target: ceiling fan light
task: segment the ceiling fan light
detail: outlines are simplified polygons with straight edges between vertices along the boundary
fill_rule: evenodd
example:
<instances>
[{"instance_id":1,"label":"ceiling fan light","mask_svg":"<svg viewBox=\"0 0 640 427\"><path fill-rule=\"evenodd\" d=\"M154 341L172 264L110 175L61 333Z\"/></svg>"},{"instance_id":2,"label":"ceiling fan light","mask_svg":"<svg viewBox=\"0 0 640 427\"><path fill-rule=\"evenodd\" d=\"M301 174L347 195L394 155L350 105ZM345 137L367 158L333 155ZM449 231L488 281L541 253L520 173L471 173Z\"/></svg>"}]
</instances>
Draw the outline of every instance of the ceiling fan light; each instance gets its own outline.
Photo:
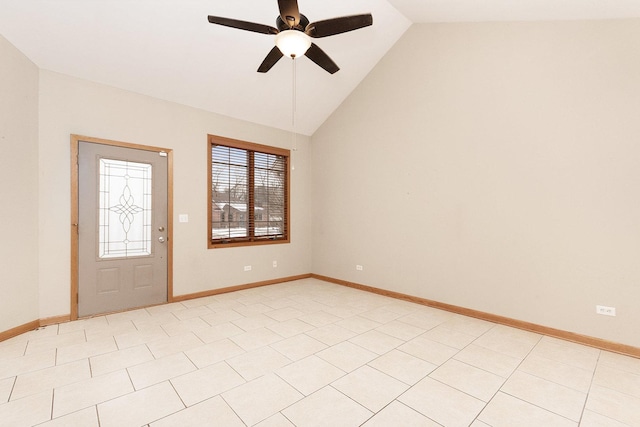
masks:
<instances>
[{"instance_id":1,"label":"ceiling fan light","mask_svg":"<svg viewBox=\"0 0 640 427\"><path fill-rule=\"evenodd\" d=\"M283 55L294 58L304 55L311 45L311 40L308 35L301 31L291 29L283 31L277 34L275 40L276 45L283 54Z\"/></svg>"}]
</instances>

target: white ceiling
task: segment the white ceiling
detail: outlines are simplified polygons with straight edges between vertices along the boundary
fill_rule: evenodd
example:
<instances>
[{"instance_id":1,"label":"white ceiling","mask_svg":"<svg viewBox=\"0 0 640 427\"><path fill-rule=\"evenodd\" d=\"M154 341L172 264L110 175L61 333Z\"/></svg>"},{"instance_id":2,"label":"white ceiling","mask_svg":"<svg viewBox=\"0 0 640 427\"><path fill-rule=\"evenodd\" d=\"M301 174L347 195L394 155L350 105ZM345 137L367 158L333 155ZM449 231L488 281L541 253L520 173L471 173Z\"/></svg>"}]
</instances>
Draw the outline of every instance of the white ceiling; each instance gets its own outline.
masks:
<instances>
[{"instance_id":1,"label":"white ceiling","mask_svg":"<svg viewBox=\"0 0 640 427\"><path fill-rule=\"evenodd\" d=\"M278 9L276 0L247 0L221 1L185 0L0 0L0 33L41 68L257 123L288 130L292 129L292 60L283 57L267 74L256 73L256 69L274 44L274 37L210 24L206 15L216 15L275 26ZM321 125L414 22L604 19L640 17L640 0L299 0L300 11L313 22L338 16L371 12L375 20L372 27L315 41L342 69L332 76L305 58L297 59L297 104L295 127L297 132L310 135Z\"/></svg>"},{"instance_id":2,"label":"white ceiling","mask_svg":"<svg viewBox=\"0 0 640 427\"><path fill-rule=\"evenodd\" d=\"M619 19L640 17L640 0L390 0L388 1L414 23L425 22L476 22L499 21L534 21L567 20Z\"/></svg>"}]
</instances>

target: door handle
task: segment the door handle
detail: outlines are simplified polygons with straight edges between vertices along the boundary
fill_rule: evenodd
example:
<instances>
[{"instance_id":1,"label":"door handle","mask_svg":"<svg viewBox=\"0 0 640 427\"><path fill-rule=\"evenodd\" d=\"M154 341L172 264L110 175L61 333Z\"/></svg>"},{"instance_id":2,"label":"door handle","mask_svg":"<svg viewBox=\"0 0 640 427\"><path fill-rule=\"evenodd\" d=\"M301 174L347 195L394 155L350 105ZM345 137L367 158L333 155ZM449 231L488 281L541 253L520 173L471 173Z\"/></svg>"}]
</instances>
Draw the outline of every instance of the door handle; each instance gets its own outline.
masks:
<instances>
[{"instance_id":1,"label":"door handle","mask_svg":"<svg viewBox=\"0 0 640 427\"><path fill-rule=\"evenodd\" d=\"M158 239L158 240L160 243L164 243L165 242L165 238L162 236L161 235Z\"/></svg>"}]
</instances>

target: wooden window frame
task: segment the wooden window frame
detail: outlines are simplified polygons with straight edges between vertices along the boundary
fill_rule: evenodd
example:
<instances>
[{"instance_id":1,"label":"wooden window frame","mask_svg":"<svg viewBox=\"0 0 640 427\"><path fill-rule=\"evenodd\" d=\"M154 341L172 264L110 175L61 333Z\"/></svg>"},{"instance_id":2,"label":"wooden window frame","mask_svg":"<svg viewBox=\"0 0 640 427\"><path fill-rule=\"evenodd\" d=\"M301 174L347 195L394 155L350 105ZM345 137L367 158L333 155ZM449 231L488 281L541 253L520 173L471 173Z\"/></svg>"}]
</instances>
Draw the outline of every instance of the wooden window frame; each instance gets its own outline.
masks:
<instances>
[{"instance_id":1,"label":"wooden window frame","mask_svg":"<svg viewBox=\"0 0 640 427\"><path fill-rule=\"evenodd\" d=\"M208 177L207 182L207 204L208 208L207 221L207 236L209 249L262 245L290 243L291 236L290 205L290 150L214 135L208 135L207 140ZM213 239L212 220L213 211L212 150L214 144L248 151L280 156L284 157L285 186L284 191L284 229L282 238L275 238L255 236L255 220L253 211L255 204L253 187L248 182L249 196L246 222L249 224L247 237L225 239ZM253 162L249 162L249 172L253 175Z\"/></svg>"}]
</instances>

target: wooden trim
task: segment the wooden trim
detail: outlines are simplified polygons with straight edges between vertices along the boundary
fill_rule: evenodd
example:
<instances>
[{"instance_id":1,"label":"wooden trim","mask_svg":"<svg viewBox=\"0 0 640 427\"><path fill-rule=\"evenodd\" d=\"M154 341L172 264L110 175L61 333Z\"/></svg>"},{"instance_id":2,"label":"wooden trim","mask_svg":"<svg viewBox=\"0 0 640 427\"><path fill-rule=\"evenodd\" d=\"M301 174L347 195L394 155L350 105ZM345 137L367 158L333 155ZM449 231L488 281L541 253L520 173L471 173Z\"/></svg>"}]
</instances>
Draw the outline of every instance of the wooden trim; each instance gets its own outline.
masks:
<instances>
[{"instance_id":1,"label":"wooden trim","mask_svg":"<svg viewBox=\"0 0 640 427\"><path fill-rule=\"evenodd\" d=\"M317 274L301 274L303 275L292 276L247 284L176 296L172 296L172 302L178 302L243 290L308 278L312 278L356 289L435 308L483 320L545 335L580 344L633 357L640 358L640 348L584 335L539 325L532 323L457 306L396 292L373 287ZM43 326L67 322L73 319L71 315L61 315L33 321L0 333L0 342Z\"/></svg>"},{"instance_id":2,"label":"wooden trim","mask_svg":"<svg viewBox=\"0 0 640 427\"><path fill-rule=\"evenodd\" d=\"M78 258L78 233L79 213L78 176L78 159L79 145L80 141L154 152L167 152L167 280L167 302L173 302L173 150L155 146L149 146L118 141L109 140L72 134L71 139L71 216L70 234L71 238L70 311L70 320L78 320L78 273L79 269Z\"/></svg>"},{"instance_id":3,"label":"wooden trim","mask_svg":"<svg viewBox=\"0 0 640 427\"><path fill-rule=\"evenodd\" d=\"M50 317L42 319L39 320L39 326L47 326L57 324L70 322L71 318L70 314L66 315L63 315Z\"/></svg>"},{"instance_id":4,"label":"wooden trim","mask_svg":"<svg viewBox=\"0 0 640 427\"><path fill-rule=\"evenodd\" d=\"M291 242L291 180L290 161L291 151L287 149L214 135L208 134L207 139L207 235L207 249L213 249L278 244L286 244ZM217 241L213 243L212 224L213 207L212 202L213 197L212 190L212 149L213 145L218 145L235 148L252 152L260 152L284 157L284 169L286 178L285 187L285 200L283 208L285 217L284 238L262 238L254 236L254 206L253 183L249 181L248 186L249 195L247 223L249 223L247 237L241 238L232 238L227 242ZM249 161L248 169L252 177L254 173L253 161Z\"/></svg>"},{"instance_id":5,"label":"wooden trim","mask_svg":"<svg viewBox=\"0 0 640 427\"><path fill-rule=\"evenodd\" d=\"M35 320L13 328L6 331L0 332L0 342L1 342L19 335L36 329L40 326L40 322L37 320Z\"/></svg>"},{"instance_id":6,"label":"wooden trim","mask_svg":"<svg viewBox=\"0 0 640 427\"><path fill-rule=\"evenodd\" d=\"M243 290L260 287L303 279L312 277L312 274L304 274L302 275L292 276L247 284L228 287L189 294L180 295L174 297L174 302L178 302L221 294Z\"/></svg>"},{"instance_id":7,"label":"wooden trim","mask_svg":"<svg viewBox=\"0 0 640 427\"><path fill-rule=\"evenodd\" d=\"M173 223L174 225L173 216L174 218L173 211L173 167L174 163L173 154L173 150L165 150L167 153L167 206L167 281L167 302L173 302Z\"/></svg>"},{"instance_id":8,"label":"wooden trim","mask_svg":"<svg viewBox=\"0 0 640 427\"><path fill-rule=\"evenodd\" d=\"M213 197L212 178L213 180L212 171L212 137L210 134L207 139L207 152L206 156L207 160L207 217L206 224L207 230L205 234L207 241L207 248L211 250L212 228L212 220L213 210L212 201Z\"/></svg>"},{"instance_id":9,"label":"wooden trim","mask_svg":"<svg viewBox=\"0 0 640 427\"><path fill-rule=\"evenodd\" d=\"M285 210L286 222L285 226L286 240L287 243L291 242L292 238L291 213L291 185L292 177L291 160L291 156L287 155L285 158L286 182L286 200L284 208Z\"/></svg>"},{"instance_id":10,"label":"wooden trim","mask_svg":"<svg viewBox=\"0 0 640 427\"><path fill-rule=\"evenodd\" d=\"M171 295L171 302L179 302L204 297L270 285L304 279L313 276L310 274L301 274L303 275L292 276L264 281L212 290L195 293L176 296ZM37 329L38 327L64 323L78 319L76 310L76 316L74 319L71 314L50 317L33 321L0 333L0 342L30 331ZM167 303L153 305L106 313L102 313L95 316L89 316L85 318L101 316L145 308L167 304Z\"/></svg>"},{"instance_id":11,"label":"wooden trim","mask_svg":"<svg viewBox=\"0 0 640 427\"><path fill-rule=\"evenodd\" d=\"M640 358L640 348L589 336L540 325L480 311L435 301L392 291L382 289L333 278L312 273L310 277L320 280L389 297L407 301L451 312L458 314L512 327L545 335L580 344L633 357Z\"/></svg>"},{"instance_id":12,"label":"wooden trim","mask_svg":"<svg viewBox=\"0 0 640 427\"><path fill-rule=\"evenodd\" d=\"M210 150L211 144L230 146L241 149L252 151L258 151L266 153L288 157L290 156L290 150L282 148L240 140L209 134L208 137L208 146Z\"/></svg>"},{"instance_id":13,"label":"wooden trim","mask_svg":"<svg viewBox=\"0 0 640 427\"><path fill-rule=\"evenodd\" d=\"M73 321L78 318L78 282L79 266L78 262L79 254L79 238L78 234L79 216L79 187L78 183L79 169L78 159L79 149L79 138L72 134L71 139L71 201L71 213L70 236L71 243L70 284L70 317Z\"/></svg>"},{"instance_id":14,"label":"wooden trim","mask_svg":"<svg viewBox=\"0 0 640 427\"><path fill-rule=\"evenodd\" d=\"M73 134L72 133L71 138L72 144L75 140L76 144L81 141L112 146L116 146L126 148L136 149L145 151L160 152L165 152L169 153L173 150L165 148L156 146L151 146L133 143L118 141L104 139Z\"/></svg>"},{"instance_id":15,"label":"wooden trim","mask_svg":"<svg viewBox=\"0 0 640 427\"><path fill-rule=\"evenodd\" d=\"M226 243L212 243L209 241L208 249L212 249L227 248L235 247L258 246L262 245L283 244L290 243L290 239L265 239L263 240L251 240L241 241Z\"/></svg>"}]
</instances>

